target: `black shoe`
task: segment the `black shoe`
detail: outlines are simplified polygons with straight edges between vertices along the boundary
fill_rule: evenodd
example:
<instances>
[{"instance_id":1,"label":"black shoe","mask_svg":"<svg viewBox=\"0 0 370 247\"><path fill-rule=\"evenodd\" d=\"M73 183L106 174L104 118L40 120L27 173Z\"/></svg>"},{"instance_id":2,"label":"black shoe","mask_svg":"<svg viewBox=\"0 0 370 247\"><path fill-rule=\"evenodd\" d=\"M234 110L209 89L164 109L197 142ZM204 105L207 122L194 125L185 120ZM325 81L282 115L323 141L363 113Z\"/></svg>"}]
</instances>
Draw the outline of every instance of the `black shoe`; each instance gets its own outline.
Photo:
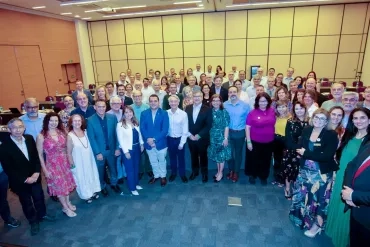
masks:
<instances>
[{"instance_id":1,"label":"black shoe","mask_svg":"<svg viewBox=\"0 0 370 247\"><path fill-rule=\"evenodd\" d=\"M155 177L154 176L153 172L151 171L146 173L148 174L147 175L151 178Z\"/></svg>"},{"instance_id":2,"label":"black shoe","mask_svg":"<svg viewBox=\"0 0 370 247\"><path fill-rule=\"evenodd\" d=\"M39 223L32 223L31 226L31 236L34 236L38 234L40 230Z\"/></svg>"},{"instance_id":3,"label":"black shoe","mask_svg":"<svg viewBox=\"0 0 370 247\"><path fill-rule=\"evenodd\" d=\"M154 177L150 179L148 183L150 184L154 184L159 178L154 178Z\"/></svg>"},{"instance_id":4,"label":"black shoe","mask_svg":"<svg viewBox=\"0 0 370 247\"><path fill-rule=\"evenodd\" d=\"M169 181L172 182L176 179L176 175L172 174L169 178Z\"/></svg>"},{"instance_id":5,"label":"black shoe","mask_svg":"<svg viewBox=\"0 0 370 247\"><path fill-rule=\"evenodd\" d=\"M54 216L51 216L47 214L41 218L40 221L54 222L56 219Z\"/></svg>"},{"instance_id":6,"label":"black shoe","mask_svg":"<svg viewBox=\"0 0 370 247\"><path fill-rule=\"evenodd\" d=\"M142 171L140 174L139 172L139 180L141 180L144 174Z\"/></svg>"},{"instance_id":7,"label":"black shoe","mask_svg":"<svg viewBox=\"0 0 370 247\"><path fill-rule=\"evenodd\" d=\"M19 227L21 224L21 222L20 221L15 219L12 217L10 217L8 221L4 222L4 224L10 227L15 228Z\"/></svg>"},{"instance_id":8,"label":"black shoe","mask_svg":"<svg viewBox=\"0 0 370 247\"><path fill-rule=\"evenodd\" d=\"M102 195L105 197L109 196L108 195L108 191L105 187L103 190L101 190Z\"/></svg>"},{"instance_id":9,"label":"black shoe","mask_svg":"<svg viewBox=\"0 0 370 247\"><path fill-rule=\"evenodd\" d=\"M161 187L162 187L166 186L167 182L167 181L166 177L162 177L164 178L161 178Z\"/></svg>"},{"instance_id":10,"label":"black shoe","mask_svg":"<svg viewBox=\"0 0 370 247\"><path fill-rule=\"evenodd\" d=\"M208 175L202 175L202 182L204 183L208 182Z\"/></svg>"},{"instance_id":11,"label":"black shoe","mask_svg":"<svg viewBox=\"0 0 370 247\"><path fill-rule=\"evenodd\" d=\"M116 193L120 194L122 192L119 186L117 185L111 185L111 189Z\"/></svg>"},{"instance_id":12,"label":"black shoe","mask_svg":"<svg viewBox=\"0 0 370 247\"><path fill-rule=\"evenodd\" d=\"M58 202L59 200L57 196L50 196L50 197L53 201Z\"/></svg>"},{"instance_id":13,"label":"black shoe","mask_svg":"<svg viewBox=\"0 0 370 247\"><path fill-rule=\"evenodd\" d=\"M251 184L255 184L256 182L254 177L252 176L250 176L249 179L249 183Z\"/></svg>"},{"instance_id":14,"label":"black shoe","mask_svg":"<svg viewBox=\"0 0 370 247\"><path fill-rule=\"evenodd\" d=\"M188 183L188 180L186 176L181 176L181 179L183 183Z\"/></svg>"},{"instance_id":15,"label":"black shoe","mask_svg":"<svg viewBox=\"0 0 370 247\"><path fill-rule=\"evenodd\" d=\"M200 174L192 172L189 178L189 180L193 180Z\"/></svg>"},{"instance_id":16,"label":"black shoe","mask_svg":"<svg viewBox=\"0 0 370 247\"><path fill-rule=\"evenodd\" d=\"M124 178L120 178L120 180L119 178L117 183L120 184L124 184Z\"/></svg>"},{"instance_id":17,"label":"black shoe","mask_svg":"<svg viewBox=\"0 0 370 247\"><path fill-rule=\"evenodd\" d=\"M262 185L266 186L267 184L267 180L265 179L261 179L261 185Z\"/></svg>"}]
</instances>

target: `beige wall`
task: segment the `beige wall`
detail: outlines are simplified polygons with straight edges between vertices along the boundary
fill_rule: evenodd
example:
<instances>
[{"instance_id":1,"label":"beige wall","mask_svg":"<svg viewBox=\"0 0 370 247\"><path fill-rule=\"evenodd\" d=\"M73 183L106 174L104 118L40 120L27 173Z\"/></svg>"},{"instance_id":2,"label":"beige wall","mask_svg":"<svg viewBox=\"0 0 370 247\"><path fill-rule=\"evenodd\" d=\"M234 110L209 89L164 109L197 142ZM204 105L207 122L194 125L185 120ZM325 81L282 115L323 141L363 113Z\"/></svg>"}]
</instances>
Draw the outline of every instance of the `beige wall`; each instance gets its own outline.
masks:
<instances>
[{"instance_id":1,"label":"beige wall","mask_svg":"<svg viewBox=\"0 0 370 247\"><path fill-rule=\"evenodd\" d=\"M214 69L220 64L227 73L234 63L239 69L247 69L248 77L250 65L260 65L265 68L274 67L276 71L285 73L286 69L291 66L296 70L295 75L306 76L309 71L313 70L317 72L318 77L327 77L333 80L341 80L349 82L355 79L356 71L361 71L367 37L370 14L367 3L360 4L348 4L254 10L168 16L89 22L88 26L95 79L96 83L104 83L111 80L117 80L120 72L128 68L145 75L149 69L164 71L174 67L178 72L180 68L194 68L196 63L200 63L204 69L209 63Z\"/></svg>"}]
</instances>

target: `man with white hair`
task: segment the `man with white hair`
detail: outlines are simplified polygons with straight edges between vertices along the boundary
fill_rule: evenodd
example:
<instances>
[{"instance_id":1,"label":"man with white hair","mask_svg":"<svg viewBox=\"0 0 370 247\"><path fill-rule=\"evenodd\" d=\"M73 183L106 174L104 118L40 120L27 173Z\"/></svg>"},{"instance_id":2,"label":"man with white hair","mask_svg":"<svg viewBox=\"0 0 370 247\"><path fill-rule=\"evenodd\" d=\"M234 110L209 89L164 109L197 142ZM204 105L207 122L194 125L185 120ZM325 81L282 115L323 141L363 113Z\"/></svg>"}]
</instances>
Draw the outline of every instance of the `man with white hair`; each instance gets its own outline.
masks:
<instances>
[{"instance_id":1,"label":"man with white hair","mask_svg":"<svg viewBox=\"0 0 370 247\"><path fill-rule=\"evenodd\" d=\"M198 83L199 81L200 83L200 75L203 74L203 71L201 71L201 66L200 64L196 64L196 70L193 71L193 74L196 78Z\"/></svg>"},{"instance_id":2,"label":"man with white hair","mask_svg":"<svg viewBox=\"0 0 370 247\"><path fill-rule=\"evenodd\" d=\"M283 83L288 86L288 91L289 89L290 82L294 80L293 76L294 72L294 68L290 67L287 70L286 78L285 76L283 79Z\"/></svg>"},{"instance_id":3,"label":"man with white hair","mask_svg":"<svg viewBox=\"0 0 370 247\"><path fill-rule=\"evenodd\" d=\"M167 139L168 151L170 158L171 171L171 175L169 179L170 182L174 181L177 175L177 170L179 170L179 174L183 183L187 183L188 181L185 170L185 155L184 146L186 142L189 130L188 125L188 116L183 110L179 109L180 98L176 95L171 95L168 99L170 107L171 108L167 110L169 118L169 129Z\"/></svg>"},{"instance_id":4,"label":"man with white hair","mask_svg":"<svg viewBox=\"0 0 370 247\"><path fill-rule=\"evenodd\" d=\"M339 83L333 83L331 86L331 94L333 97L333 99L328 100L322 103L321 108L322 108L328 111L333 107L335 106L339 106L343 107L342 100L342 96L344 92L344 88L343 84Z\"/></svg>"},{"instance_id":5,"label":"man with white hair","mask_svg":"<svg viewBox=\"0 0 370 247\"><path fill-rule=\"evenodd\" d=\"M37 136L41 131L43 125L43 121L46 114L37 112L39 111L39 103L36 98L27 98L24 103L24 107L26 111L26 114L25 114L19 118L24 122L25 128L25 134L31 134L35 141Z\"/></svg>"},{"instance_id":6,"label":"man with white hair","mask_svg":"<svg viewBox=\"0 0 370 247\"><path fill-rule=\"evenodd\" d=\"M208 65L207 69L206 76L210 76L209 75L212 77L212 82L215 76L215 74L212 70L212 66L210 65Z\"/></svg>"},{"instance_id":7,"label":"man with white hair","mask_svg":"<svg viewBox=\"0 0 370 247\"><path fill-rule=\"evenodd\" d=\"M344 92L342 96L342 100L343 108L345 113L343 117L342 124L345 128L347 126L349 118L350 113L356 108L357 103L359 99L359 94L356 92Z\"/></svg>"},{"instance_id":8,"label":"man with white hair","mask_svg":"<svg viewBox=\"0 0 370 247\"><path fill-rule=\"evenodd\" d=\"M123 110L121 108L121 103L122 105L121 98L118 96L112 96L114 97L110 98L110 104L111 108L108 112L107 110L107 114L111 114L115 116L117 119L118 125L122 118L123 114ZM117 165L117 175L118 183L121 184L122 184L124 180L122 179L127 176L126 175L125 169L122 163L121 155L119 156L117 156L117 161L116 159ZM121 85L119 85L123 87L125 86Z\"/></svg>"},{"instance_id":9,"label":"man with white hair","mask_svg":"<svg viewBox=\"0 0 370 247\"><path fill-rule=\"evenodd\" d=\"M236 65L232 65L233 79L233 81L237 80L239 75L239 71L237 71L237 66Z\"/></svg>"},{"instance_id":10,"label":"man with white hair","mask_svg":"<svg viewBox=\"0 0 370 247\"><path fill-rule=\"evenodd\" d=\"M267 86L267 78L264 74L264 68L260 67L259 69L258 67L257 74L258 75L260 76L260 85L261 85L266 88Z\"/></svg>"}]
</instances>

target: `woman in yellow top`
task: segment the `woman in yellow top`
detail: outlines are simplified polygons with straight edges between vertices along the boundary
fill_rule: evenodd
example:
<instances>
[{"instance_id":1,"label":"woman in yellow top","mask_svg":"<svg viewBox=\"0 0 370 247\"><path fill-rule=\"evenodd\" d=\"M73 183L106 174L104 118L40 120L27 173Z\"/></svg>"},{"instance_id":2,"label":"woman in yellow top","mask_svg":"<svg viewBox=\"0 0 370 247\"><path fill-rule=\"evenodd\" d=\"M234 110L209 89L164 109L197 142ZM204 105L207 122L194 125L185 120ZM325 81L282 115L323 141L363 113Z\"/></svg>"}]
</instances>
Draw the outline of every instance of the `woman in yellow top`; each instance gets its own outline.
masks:
<instances>
[{"instance_id":1,"label":"woman in yellow top","mask_svg":"<svg viewBox=\"0 0 370 247\"><path fill-rule=\"evenodd\" d=\"M288 108L288 104L291 103L289 100L278 100L275 104L275 110L277 119L275 125L275 136L273 146L274 169L274 176L275 180L271 184L276 184L280 187L284 187L284 180L278 175L281 174L280 170L282 167L282 161L285 148L285 131L288 119L290 118L290 113Z\"/></svg>"}]
</instances>

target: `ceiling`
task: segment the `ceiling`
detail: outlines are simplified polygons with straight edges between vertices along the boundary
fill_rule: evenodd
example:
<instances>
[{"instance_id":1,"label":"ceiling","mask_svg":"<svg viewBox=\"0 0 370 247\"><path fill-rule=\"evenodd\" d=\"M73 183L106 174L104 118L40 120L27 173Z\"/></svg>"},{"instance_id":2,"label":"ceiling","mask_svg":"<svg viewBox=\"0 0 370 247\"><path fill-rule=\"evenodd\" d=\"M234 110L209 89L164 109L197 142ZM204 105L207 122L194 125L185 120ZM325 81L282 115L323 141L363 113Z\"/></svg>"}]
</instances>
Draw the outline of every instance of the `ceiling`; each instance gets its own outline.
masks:
<instances>
[{"instance_id":1,"label":"ceiling","mask_svg":"<svg viewBox=\"0 0 370 247\"><path fill-rule=\"evenodd\" d=\"M0 8L8 9L12 10L58 18L69 20L81 19L90 21L99 20L103 20L149 16L178 14L182 13L213 12L217 11L238 10L246 9L286 7L291 6L300 6L344 3L369 2L369 0L197 0L106 0L0 0Z\"/></svg>"}]
</instances>

